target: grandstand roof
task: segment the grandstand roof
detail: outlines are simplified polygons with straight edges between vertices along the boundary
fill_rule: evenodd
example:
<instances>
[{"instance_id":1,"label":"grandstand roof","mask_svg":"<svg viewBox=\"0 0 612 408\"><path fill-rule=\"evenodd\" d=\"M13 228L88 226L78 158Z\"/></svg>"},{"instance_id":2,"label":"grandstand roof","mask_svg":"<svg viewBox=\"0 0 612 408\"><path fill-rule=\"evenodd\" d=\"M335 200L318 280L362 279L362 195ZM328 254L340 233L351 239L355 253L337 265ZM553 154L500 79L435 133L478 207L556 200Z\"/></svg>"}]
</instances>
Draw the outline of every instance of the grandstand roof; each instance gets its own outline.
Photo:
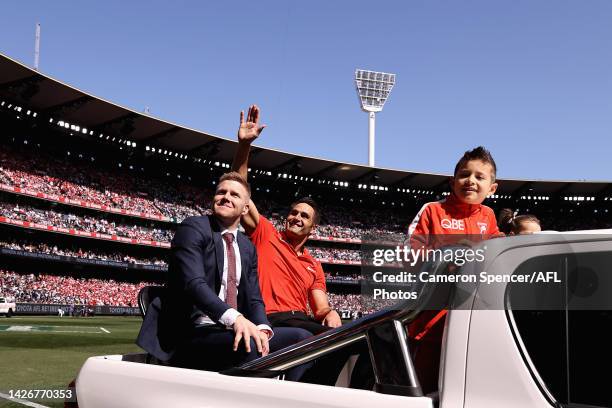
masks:
<instances>
[{"instance_id":1,"label":"grandstand roof","mask_svg":"<svg viewBox=\"0 0 612 408\"><path fill-rule=\"evenodd\" d=\"M0 99L36 111L39 115L65 121L103 133L130 139L141 146L149 145L195 156L231 163L237 143L232 140L185 127L138 112L84 92L32 69L0 53ZM412 172L370 167L315 158L253 146L250 163L253 168L274 172L357 183L381 185L392 187L445 190L449 175ZM498 194L594 194L599 193L612 194L612 182L522 180L501 179Z\"/></svg>"}]
</instances>

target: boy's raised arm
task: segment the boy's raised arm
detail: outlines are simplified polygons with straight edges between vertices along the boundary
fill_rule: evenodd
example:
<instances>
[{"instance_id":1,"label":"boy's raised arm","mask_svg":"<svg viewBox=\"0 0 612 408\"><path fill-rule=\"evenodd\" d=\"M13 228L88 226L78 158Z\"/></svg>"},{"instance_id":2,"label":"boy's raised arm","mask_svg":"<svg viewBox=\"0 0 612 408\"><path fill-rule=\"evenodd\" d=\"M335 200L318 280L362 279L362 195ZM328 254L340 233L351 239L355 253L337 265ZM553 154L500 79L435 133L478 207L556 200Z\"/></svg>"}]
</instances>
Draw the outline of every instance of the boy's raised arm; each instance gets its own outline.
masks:
<instances>
[{"instance_id":1,"label":"boy's raised arm","mask_svg":"<svg viewBox=\"0 0 612 408\"><path fill-rule=\"evenodd\" d=\"M251 105L248 110L246 119L245 121L244 111L240 111L240 125L238 131L238 147L232 165L232 170L238 172L246 181L248 177L248 163L250 148L253 141L256 140L266 126L259 124L259 108L255 105ZM246 215L242 216L241 222L247 234L253 233L259 222L259 212L251 199L249 202L249 211Z\"/></svg>"}]
</instances>

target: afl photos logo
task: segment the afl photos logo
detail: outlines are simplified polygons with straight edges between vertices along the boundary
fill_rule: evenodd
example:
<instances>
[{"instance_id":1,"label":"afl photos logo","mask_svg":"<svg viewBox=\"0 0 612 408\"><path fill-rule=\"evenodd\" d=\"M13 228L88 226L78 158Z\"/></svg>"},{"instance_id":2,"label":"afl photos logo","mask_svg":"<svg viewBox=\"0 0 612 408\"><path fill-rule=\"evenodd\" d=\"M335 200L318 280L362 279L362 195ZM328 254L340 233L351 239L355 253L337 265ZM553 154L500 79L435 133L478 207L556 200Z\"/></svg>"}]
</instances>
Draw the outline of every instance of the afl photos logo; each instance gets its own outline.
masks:
<instances>
[{"instance_id":1,"label":"afl photos logo","mask_svg":"<svg viewBox=\"0 0 612 408\"><path fill-rule=\"evenodd\" d=\"M463 220L450 219L443 219L442 218L441 223L442 228L456 230L465 230L465 224Z\"/></svg>"}]
</instances>

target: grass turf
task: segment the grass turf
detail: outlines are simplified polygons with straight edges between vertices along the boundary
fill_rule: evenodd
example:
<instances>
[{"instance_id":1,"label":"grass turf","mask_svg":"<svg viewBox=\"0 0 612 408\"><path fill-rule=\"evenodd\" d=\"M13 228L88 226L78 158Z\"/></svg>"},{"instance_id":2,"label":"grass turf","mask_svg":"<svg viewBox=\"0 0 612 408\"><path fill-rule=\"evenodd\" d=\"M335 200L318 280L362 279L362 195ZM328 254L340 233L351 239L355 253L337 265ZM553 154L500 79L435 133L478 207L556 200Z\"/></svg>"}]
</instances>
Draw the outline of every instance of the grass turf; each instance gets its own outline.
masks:
<instances>
[{"instance_id":1,"label":"grass turf","mask_svg":"<svg viewBox=\"0 0 612 408\"><path fill-rule=\"evenodd\" d=\"M85 360L90 356L128 353L142 351L134 344L141 322L140 317L95 317L89 318L19 316L11 318L0 318L0 392L8 394L8 390L27 389L63 389L74 379ZM35 400L37 402L50 407L63 407L63 400ZM0 407L24 407L0 398ZM14 326L33 326L33 331L15 331ZM12 330L6 330L6 326L13 326ZM110 332L106 333L100 327Z\"/></svg>"}]
</instances>

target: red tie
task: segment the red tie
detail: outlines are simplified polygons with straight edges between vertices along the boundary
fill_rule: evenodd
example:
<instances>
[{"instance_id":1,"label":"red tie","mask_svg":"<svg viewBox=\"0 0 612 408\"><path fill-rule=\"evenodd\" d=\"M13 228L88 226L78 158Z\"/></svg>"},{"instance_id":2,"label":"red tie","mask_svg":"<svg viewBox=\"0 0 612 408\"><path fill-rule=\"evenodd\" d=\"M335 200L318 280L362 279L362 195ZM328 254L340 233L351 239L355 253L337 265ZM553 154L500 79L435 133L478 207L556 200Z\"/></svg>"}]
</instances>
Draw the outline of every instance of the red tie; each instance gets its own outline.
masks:
<instances>
[{"instance_id":1,"label":"red tie","mask_svg":"<svg viewBox=\"0 0 612 408\"><path fill-rule=\"evenodd\" d=\"M226 232L228 233L223 234L223 238L225 241L227 249L228 269L226 292L226 303L232 308L237 310L237 290L236 267L236 259L233 245L234 237L232 233Z\"/></svg>"}]
</instances>

